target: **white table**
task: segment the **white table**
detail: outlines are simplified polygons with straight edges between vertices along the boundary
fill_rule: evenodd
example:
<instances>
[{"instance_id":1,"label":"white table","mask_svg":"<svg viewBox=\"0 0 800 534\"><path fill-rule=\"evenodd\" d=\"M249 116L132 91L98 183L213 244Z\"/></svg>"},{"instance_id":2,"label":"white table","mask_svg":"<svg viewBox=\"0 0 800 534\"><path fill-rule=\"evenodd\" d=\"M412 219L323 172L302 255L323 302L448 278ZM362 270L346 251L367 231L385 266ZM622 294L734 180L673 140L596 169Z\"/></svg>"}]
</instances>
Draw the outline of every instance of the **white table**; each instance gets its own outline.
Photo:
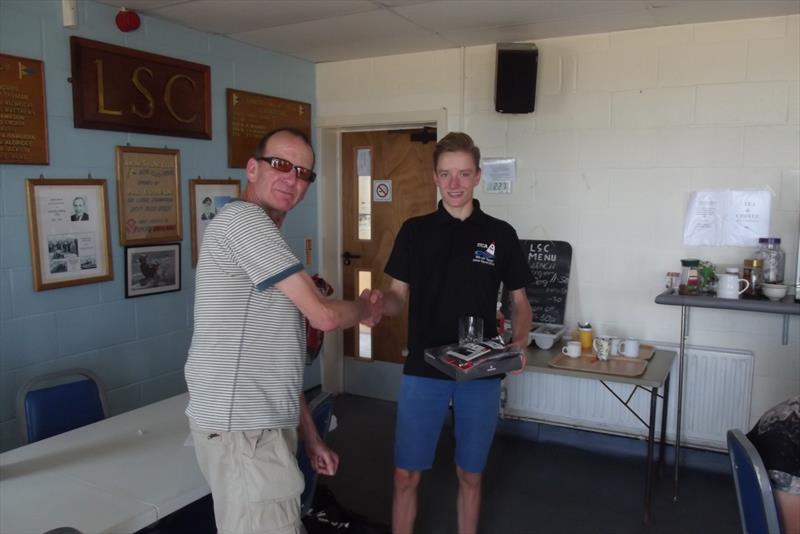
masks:
<instances>
[{"instance_id":1,"label":"white table","mask_svg":"<svg viewBox=\"0 0 800 534\"><path fill-rule=\"evenodd\" d=\"M210 491L197 465L193 447L183 445L189 433L188 421L184 414L189 394L182 394L93 424L0 454L0 534L38 534L57 527L71 526L87 534L98 532L134 532L207 495Z\"/></svg>"}]
</instances>

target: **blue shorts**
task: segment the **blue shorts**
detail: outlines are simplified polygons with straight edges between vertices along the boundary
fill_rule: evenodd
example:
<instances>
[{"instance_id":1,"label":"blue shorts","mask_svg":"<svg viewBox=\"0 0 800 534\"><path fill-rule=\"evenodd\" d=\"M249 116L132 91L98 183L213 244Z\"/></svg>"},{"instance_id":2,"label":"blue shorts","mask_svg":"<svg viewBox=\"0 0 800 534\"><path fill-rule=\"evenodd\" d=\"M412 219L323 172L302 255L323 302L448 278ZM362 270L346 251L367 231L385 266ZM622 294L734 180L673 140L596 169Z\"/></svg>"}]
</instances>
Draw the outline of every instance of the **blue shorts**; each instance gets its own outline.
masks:
<instances>
[{"instance_id":1,"label":"blue shorts","mask_svg":"<svg viewBox=\"0 0 800 534\"><path fill-rule=\"evenodd\" d=\"M452 397L454 407L456 448L455 455L456 464L466 472L479 473L483 471L497 424L500 398L500 379L492 379L465 381L453 381L407 375L403 375L398 406L395 434L395 467L417 472L431 468L441 428L448 411L449 402Z\"/></svg>"}]
</instances>

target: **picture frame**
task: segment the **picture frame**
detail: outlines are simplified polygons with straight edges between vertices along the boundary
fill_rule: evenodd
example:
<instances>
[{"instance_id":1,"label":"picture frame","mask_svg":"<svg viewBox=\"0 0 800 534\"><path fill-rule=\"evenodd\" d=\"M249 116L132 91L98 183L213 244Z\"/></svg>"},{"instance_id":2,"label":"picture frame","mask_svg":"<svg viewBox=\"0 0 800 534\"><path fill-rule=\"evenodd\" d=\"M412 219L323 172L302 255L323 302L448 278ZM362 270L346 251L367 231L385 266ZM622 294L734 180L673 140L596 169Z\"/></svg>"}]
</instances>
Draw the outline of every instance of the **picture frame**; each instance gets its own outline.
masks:
<instances>
[{"instance_id":1,"label":"picture frame","mask_svg":"<svg viewBox=\"0 0 800 534\"><path fill-rule=\"evenodd\" d=\"M34 291L39 291L112 280L113 274L107 192L107 181L103 179L56 179L30 178L26 180L29 237L32 262Z\"/></svg>"},{"instance_id":2,"label":"picture frame","mask_svg":"<svg viewBox=\"0 0 800 534\"><path fill-rule=\"evenodd\" d=\"M229 201L240 196L241 192L241 185L239 181L230 178L226 180L214 179L203 179L198 177L189 181L189 196L192 245L192 266L196 266L199 256L200 247L202 243L202 237L205 231L205 227L221 208Z\"/></svg>"},{"instance_id":3,"label":"picture frame","mask_svg":"<svg viewBox=\"0 0 800 534\"><path fill-rule=\"evenodd\" d=\"M148 295L180 291L181 287L181 262L180 243L130 247L125 247L125 298L131 298Z\"/></svg>"},{"instance_id":4,"label":"picture frame","mask_svg":"<svg viewBox=\"0 0 800 534\"><path fill-rule=\"evenodd\" d=\"M119 216L120 243L125 246L154 244L178 241L182 239L181 205L180 198L180 157L179 150L124 146L116 146L117 185Z\"/></svg>"}]
</instances>

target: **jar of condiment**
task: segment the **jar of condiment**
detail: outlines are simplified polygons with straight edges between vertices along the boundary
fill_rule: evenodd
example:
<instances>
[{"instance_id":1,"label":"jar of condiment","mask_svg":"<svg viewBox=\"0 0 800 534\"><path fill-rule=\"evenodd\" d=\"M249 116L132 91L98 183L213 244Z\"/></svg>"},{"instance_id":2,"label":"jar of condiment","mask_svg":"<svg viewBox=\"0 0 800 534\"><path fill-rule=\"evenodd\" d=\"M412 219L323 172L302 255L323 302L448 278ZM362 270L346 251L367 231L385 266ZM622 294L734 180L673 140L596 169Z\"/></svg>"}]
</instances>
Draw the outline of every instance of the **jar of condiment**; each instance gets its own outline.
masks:
<instances>
[{"instance_id":1,"label":"jar of condiment","mask_svg":"<svg viewBox=\"0 0 800 534\"><path fill-rule=\"evenodd\" d=\"M764 283L783 284L785 261L785 252L780 248L781 238L767 237L769 238L759 238L759 247L754 253L754 258L762 261L763 279Z\"/></svg>"},{"instance_id":2,"label":"jar of condiment","mask_svg":"<svg viewBox=\"0 0 800 534\"><path fill-rule=\"evenodd\" d=\"M763 281L762 261L758 259L745 259L743 265L742 274L742 278L748 280L750 284L746 291L742 294L742 298L756 299L762 296L761 288Z\"/></svg>"},{"instance_id":3,"label":"jar of condiment","mask_svg":"<svg viewBox=\"0 0 800 534\"><path fill-rule=\"evenodd\" d=\"M700 281L698 269L701 260L695 259L681 259L681 269L680 282L678 292L681 295L694 295L698 294Z\"/></svg>"},{"instance_id":4,"label":"jar of condiment","mask_svg":"<svg viewBox=\"0 0 800 534\"><path fill-rule=\"evenodd\" d=\"M665 289L671 289L677 291L680 284L680 272L667 272L665 278Z\"/></svg>"}]
</instances>

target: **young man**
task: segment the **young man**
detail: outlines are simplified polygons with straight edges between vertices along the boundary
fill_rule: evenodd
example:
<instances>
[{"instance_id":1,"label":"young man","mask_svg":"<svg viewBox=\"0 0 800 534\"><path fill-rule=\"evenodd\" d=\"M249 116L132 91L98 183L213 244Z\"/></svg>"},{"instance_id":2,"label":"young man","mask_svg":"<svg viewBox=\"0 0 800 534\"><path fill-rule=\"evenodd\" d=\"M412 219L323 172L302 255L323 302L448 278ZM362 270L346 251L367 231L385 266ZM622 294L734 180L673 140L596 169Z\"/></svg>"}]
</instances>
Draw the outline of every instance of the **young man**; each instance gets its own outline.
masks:
<instances>
[{"instance_id":1,"label":"young man","mask_svg":"<svg viewBox=\"0 0 800 534\"><path fill-rule=\"evenodd\" d=\"M516 233L510 225L483 212L472 194L480 179L480 151L466 133L450 133L439 142L434 152L434 180L442 198L436 212L407 220L399 232L385 270L393 279L383 297L384 315L396 315L409 302L409 355L404 367L396 424L393 514L393 534L408 534L412 532L417 509L417 490L422 472L432 466L439 434L451 399L454 407L456 445L455 458L458 481L457 514L458 531L462 534L471 534L477 531L481 494L481 477L496 426L500 395L500 376L458 383L424 362L425 348L458 342L458 317L469 315L483 317L485 339L496 335L496 302L500 282L510 291L512 307L512 346L527 347L532 314L524 287L531 277Z\"/></svg>"},{"instance_id":2,"label":"young man","mask_svg":"<svg viewBox=\"0 0 800 534\"><path fill-rule=\"evenodd\" d=\"M314 178L314 155L308 139L299 130L283 129L265 135L246 167L247 184L241 200L230 202L209 222L204 236L197 266L194 320L194 333L185 370L190 399L187 410L199 465L211 489L219 533L247 533L294 534L303 532L299 502L304 480L295 460L298 423L313 467L319 473L331 475L337 471L338 457L320 439L303 397L302 387L305 352L305 315L313 326L324 331L352 326L363 320L376 321L380 315L380 292L364 293L354 303L324 298L278 231L277 221L301 201Z\"/></svg>"}]
</instances>

